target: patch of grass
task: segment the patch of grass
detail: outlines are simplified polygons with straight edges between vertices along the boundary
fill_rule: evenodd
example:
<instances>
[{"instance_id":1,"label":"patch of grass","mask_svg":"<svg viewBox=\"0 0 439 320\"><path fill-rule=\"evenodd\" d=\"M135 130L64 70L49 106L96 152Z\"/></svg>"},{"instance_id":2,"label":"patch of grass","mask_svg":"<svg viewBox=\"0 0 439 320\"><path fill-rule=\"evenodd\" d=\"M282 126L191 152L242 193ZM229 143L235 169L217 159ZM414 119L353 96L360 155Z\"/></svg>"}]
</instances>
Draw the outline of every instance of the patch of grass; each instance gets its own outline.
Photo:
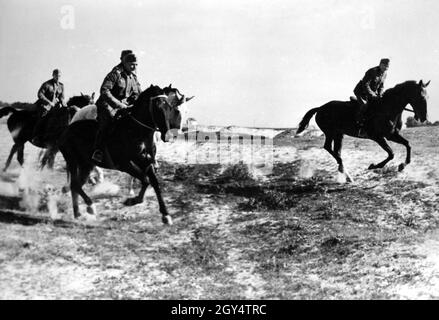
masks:
<instances>
[{"instance_id":1,"label":"patch of grass","mask_svg":"<svg viewBox=\"0 0 439 320\"><path fill-rule=\"evenodd\" d=\"M239 204L238 207L240 210L247 211L266 210L264 209L273 210L286 210L291 208L295 206L297 202L296 196L274 190L263 190L262 194L258 195L257 197L253 197Z\"/></svg>"},{"instance_id":2,"label":"patch of grass","mask_svg":"<svg viewBox=\"0 0 439 320\"><path fill-rule=\"evenodd\" d=\"M183 264L192 268L200 268L207 273L217 272L225 268L226 253L224 249L220 244L220 242L225 240L218 234L216 229L211 227L200 227L193 232L190 242L175 249L180 259Z\"/></svg>"},{"instance_id":3,"label":"patch of grass","mask_svg":"<svg viewBox=\"0 0 439 320\"><path fill-rule=\"evenodd\" d=\"M240 162L239 163L227 166L224 170L219 176L216 180L216 182L221 183L235 182L246 181L252 181L254 180L252 175L247 164Z\"/></svg>"},{"instance_id":4,"label":"patch of grass","mask_svg":"<svg viewBox=\"0 0 439 320\"><path fill-rule=\"evenodd\" d=\"M175 168L173 176L173 181L179 181L187 183L192 183L196 181L209 179L210 178L216 177L221 166L218 164L206 164L202 165L201 164L197 165L180 165Z\"/></svg>"}]
</instances>

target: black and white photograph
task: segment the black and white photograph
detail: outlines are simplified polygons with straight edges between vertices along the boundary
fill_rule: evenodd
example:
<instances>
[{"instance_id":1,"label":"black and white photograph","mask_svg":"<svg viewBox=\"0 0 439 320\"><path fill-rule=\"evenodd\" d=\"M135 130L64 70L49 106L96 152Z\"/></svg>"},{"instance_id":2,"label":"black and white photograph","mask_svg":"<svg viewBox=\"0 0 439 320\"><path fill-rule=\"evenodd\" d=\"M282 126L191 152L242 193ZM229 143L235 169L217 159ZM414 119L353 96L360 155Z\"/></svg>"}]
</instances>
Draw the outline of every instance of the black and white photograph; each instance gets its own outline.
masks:
<instances>
[{"instance_id":1,"label":"black and white photograph","mask_svg":"<svg viewBox=\"0 0 439 320\"><path fill-rule=\"evenodd\" d=\"M439 106L439 2L434 0L63 0L0 0L0 300L139 300L182 301L163 309L163 317L198 318L241 316L264 318L273 310L263 302L305 300L439 300ZM247 301L241 304L218 304L213 308L186 306L183 301L226 301Z\"/></svg>"}]
</instances>

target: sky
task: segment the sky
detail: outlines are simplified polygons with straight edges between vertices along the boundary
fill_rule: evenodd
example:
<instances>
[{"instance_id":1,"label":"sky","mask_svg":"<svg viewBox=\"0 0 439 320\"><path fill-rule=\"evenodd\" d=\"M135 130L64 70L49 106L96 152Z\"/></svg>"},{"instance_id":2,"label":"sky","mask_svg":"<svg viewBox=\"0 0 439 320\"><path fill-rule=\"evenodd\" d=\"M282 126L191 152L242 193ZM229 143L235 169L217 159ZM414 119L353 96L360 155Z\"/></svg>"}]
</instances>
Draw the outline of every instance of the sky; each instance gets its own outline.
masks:
<instances>
[{"instance_id":1,"label":"sky","mask_svg":"<svg viewBox=\"0 0 439 320\"><path fill-rule=\"evenodd\" d=\"M407 80L430 80L428 110L430 120L439 120L439 91L435 89L439 84L439 0L370 0L366 1L308 0L74 0L69 1L47 0L0 0L0 100L8 102L34 102L41 82L50 79L53 68L60 68L67 96L85 93L98 92L105 75L118 63L121 49L133 49L138 57L138 79L144 89L151 84L166 86L171 83L187 96L196 96L189 104L189 114L203 124L269 127L295 127L308 109L319 106L331 100L346 100L353 94L352 90L368 68L378 65L380 58L387 57L392 59L385 86L389 88Z\"/></svg>"}]
</instances>

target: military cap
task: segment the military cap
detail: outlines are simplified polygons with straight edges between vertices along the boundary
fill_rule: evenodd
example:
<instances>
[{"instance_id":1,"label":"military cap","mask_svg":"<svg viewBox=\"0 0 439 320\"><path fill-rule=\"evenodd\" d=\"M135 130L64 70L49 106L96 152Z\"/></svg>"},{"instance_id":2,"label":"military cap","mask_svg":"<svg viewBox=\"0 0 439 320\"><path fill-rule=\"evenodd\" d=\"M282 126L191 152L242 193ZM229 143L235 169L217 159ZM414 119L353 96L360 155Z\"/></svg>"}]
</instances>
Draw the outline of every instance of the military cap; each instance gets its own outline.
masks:
<instances>
[{"instance_id":1,"label":"military cap","mask_svg":"<svg viewBox=\"0 0 439 320\"><path fill-rule=\"evenodd\" d=\"M130 54L134 52L131 50L124 50L121 52L121 56L120 59L122 60L124 57L125 56L128 54Z\"/></svg>"},{"instance_id":2,"label":"military cap","mask_svg":"<svg viewBox=\"0 0 439 320\"><path fill-rule=\"evenodd\" d=\"M135 54L131 53L128 54L123 57L123 61L129 63L137 62L137 58Z\"/></svg>"}]
</instances>

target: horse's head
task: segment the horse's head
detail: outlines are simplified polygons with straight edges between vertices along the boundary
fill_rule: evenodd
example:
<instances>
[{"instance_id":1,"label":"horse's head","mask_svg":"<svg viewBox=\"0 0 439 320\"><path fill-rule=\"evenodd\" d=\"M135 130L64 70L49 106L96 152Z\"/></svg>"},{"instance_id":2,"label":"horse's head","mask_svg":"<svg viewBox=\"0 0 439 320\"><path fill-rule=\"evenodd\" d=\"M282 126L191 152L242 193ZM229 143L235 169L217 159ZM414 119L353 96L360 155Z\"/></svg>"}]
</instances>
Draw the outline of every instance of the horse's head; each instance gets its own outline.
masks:
<instances>
[{"instance_id":1,"label":"horse's head","mask_svg":"<svg viewBox=\"0 0 439 320\"><path fill-rule=\"evenodd\" d=\"M186 103L194 98L194 96L190 97L186 97L185 95L180 93L180 91L176 88L172 88L172 84L168 85L170 86L163 88L164 94L168 96L168 101L169 105L174 109L171 110L170 121L172 122L171 126L176 129L180 132L182 131L182 126L187 122L188 112L187 104Z\"/></svg>"},{"instance_id":2,"label":"horse's head","mask_svg":"<svg viewBox=\"0 0 439 320\"><path fill-rule=\"evenodd\" d=\"M415 115L415 119L419 121L424 122L427 120L427 101L428 97L427 93L426 88L430 83L430 81L424 84L422 80L420 80L418 84L417 82L414 88L414 92L409 99L409 103L413 108Z\"/></svg>"},{"instance_id":3,"label":"horse's head","mask_svg":"<svg viewBox=\"0 0 439 320\"><path fill-rule=\"evenodd\" d=\"M87 106L87 105L94 104L94 102L95 92L94 92L90 95L84 95L81 91L81 96L78 96L78 102L77 100L78 105L76 105L80 108Z\"/></svg>"},{"instance_id":4,"label":"horse's head","mask_svg":"<svg viewBox=\"0 0 439 320\"><path fill-rule=\"evenodd\" d=\"M165 94L165 90L160 88L161 87L151 85L150 87L141 93L139 97L134 103L132 115L138 120L154 129L158 129L161 133L161 137L164 142L166 142L173 138L173 134L169 130L175 129L179 129L181 125L181 116L178 107L172 107L168 101L168 95Z\"/></svg>"}]
</instances>

